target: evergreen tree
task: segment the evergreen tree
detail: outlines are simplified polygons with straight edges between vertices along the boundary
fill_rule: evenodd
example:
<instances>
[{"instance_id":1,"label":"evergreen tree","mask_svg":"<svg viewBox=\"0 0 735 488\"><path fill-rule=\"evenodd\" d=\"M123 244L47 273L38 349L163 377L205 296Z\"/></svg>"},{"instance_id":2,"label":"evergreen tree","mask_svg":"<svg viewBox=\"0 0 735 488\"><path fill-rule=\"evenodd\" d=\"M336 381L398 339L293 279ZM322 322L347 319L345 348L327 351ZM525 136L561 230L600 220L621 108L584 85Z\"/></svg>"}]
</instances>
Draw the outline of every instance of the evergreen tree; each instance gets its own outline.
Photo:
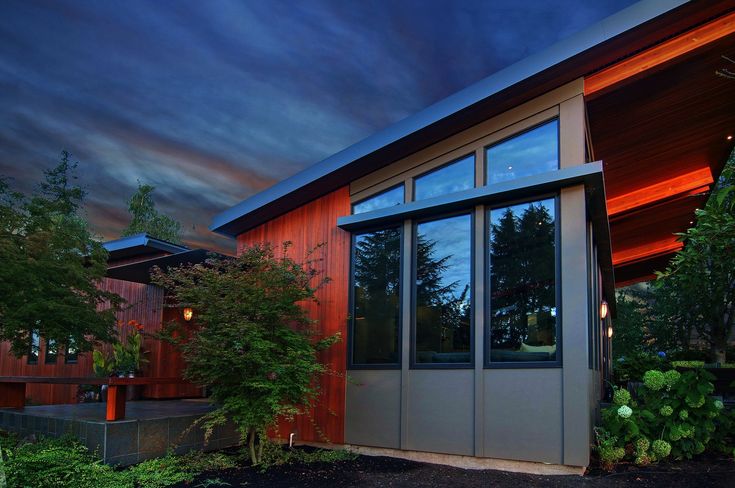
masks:
<instances>
[{"instance_id":1,"label":"evergreen tree","mask_svg":"<svg viewBox=\"0 0 735 488\"><path fill-rule=\"evenodd\" d=\"M152 196L155 187L147 184L143 185L139 184L138 188L128 201L128 209L131 216L131 221L121 235L128 236L141 233L145 233L155 238L178 244L181 244L181 224L172 218L162 214L157 211Z\"/></svg>"},{"instance_id":2,"label":"evergreen tree","mask_svg":"<svg viewBox=\"0 0 735 488\"><path fill-rule=\"evenodd\" d=\"M27 196L11 189L7 180L0 179L0 298L0 339L11 343L13 353L19 357L29 352L32 331L57 344L74 344L79 351L90 350L96 341L111 341L115 334L115 314L123 300L118 295L101 290L98 286L106 274L107 252L93 237L81 213L84 191L73 183L76 164L69 161L69 153L63 151L58 166L44 172L45 178L34 194Z\"/></svg>"}]
</instances>

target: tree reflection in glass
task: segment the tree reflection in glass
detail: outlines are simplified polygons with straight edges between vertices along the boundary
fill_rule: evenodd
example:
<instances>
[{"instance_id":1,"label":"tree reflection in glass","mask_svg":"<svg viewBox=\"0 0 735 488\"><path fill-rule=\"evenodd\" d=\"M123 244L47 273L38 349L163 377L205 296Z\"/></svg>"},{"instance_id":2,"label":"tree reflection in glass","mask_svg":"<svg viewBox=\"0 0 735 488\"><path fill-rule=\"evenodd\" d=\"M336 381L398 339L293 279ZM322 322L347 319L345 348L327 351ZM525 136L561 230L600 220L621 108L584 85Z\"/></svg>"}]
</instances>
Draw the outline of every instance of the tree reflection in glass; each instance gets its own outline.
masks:
<instances>
[{"instance_id":1,"label":"tree reflection in glass","mask_svg":"<svg viewBox=\"0 0 735 488\"><path fill-rule=\"evenodd\" d=\"M490 211L490 241L489 252L490 274L490 360L497 362L526 361L552 361L556 359L556 343L555 242L555 221L554 198L545 200L496 209Z\"/></svg>"},{"instance_id":2,"label":"tree reflection in glass","mask_svg":"<svg viewBox=\"0 0 735 488\"><path fill-rule=\"evenodd\" d=\"M416 302L415 359L417 363L469 363L471 342L470 328L471 314L471 218L469 214L417 224L416 255Z\"/></svg>"},{"instance_id":3,"label":"tree reflection in glass","mask_svg":"<svg viewBox=\"0 0 735 488\"><path fill-rule=\"evenodd\" d=\"M354 295L353 318L353 364L398 364L399 360L398 344L400 285L400 253L401 233L398 228L394 228L357 235L355 239L354 260Z\"/></svg>"}]
</instances>

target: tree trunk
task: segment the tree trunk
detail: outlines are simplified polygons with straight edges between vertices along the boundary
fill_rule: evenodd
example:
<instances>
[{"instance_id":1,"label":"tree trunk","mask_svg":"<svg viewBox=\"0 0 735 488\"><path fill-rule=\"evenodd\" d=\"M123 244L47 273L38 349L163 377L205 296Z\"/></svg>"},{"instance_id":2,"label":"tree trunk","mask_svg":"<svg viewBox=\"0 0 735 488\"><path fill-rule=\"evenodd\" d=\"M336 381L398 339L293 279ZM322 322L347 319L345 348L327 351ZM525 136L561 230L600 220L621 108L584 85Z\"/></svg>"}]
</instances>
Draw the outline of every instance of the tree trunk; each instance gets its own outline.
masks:
<instances>
[{"instance_id":1,"label":"tree trunk","mask_svg":"<svg viewBox=\"0 0 735 488\"><path fill-rule=\"evenodd\" d=\"M252 465L254 466L258 464L259 460L256 453L255 446L255 440L256 434L255 429L251 428L249 432L249 448L251 460Z\"/></svg>"}]
</instances>

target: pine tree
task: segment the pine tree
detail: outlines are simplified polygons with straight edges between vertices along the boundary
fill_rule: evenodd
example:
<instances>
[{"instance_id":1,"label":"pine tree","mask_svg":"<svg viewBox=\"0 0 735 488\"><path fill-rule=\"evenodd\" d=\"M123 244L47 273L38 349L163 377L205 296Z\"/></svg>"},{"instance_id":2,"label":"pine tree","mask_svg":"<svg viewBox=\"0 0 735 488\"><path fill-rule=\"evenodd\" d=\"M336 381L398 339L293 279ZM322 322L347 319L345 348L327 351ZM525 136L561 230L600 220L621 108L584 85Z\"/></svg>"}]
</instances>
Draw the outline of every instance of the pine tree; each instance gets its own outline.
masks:
<instances>
[{"instance_id":1,"label":"pine tree","mask_svg":"<svg viewBox=\"0 0 735 488\"><path fill-rule=\"evenodd\" d=\"M147 184L141 185L139 183L138 188L128 201L128 209L131 216L131 221L121 235L128 236L141 233L145 233L155 238L178 244L181 244L181 224L177 221L168 216L162 214L157 211L152 196L155 187Z\"/></svg>"}]
</instances>

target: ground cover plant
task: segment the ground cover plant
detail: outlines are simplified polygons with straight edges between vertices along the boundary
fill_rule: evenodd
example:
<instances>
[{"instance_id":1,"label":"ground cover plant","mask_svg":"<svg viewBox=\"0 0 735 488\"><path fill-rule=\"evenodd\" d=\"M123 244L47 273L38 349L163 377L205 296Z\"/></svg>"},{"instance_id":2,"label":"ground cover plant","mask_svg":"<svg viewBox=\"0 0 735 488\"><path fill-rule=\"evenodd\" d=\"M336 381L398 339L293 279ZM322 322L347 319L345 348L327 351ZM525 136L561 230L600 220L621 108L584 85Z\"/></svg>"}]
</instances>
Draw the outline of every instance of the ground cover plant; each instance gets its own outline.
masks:
<instances>
[{"instance_id":1,"label":"ground cover plant","mask_svg":"<svg viewBox=\"0 0 735 488\"><path fill-rule=\"evenodd\" d=\"M271 245L258 245L243 249L239 257L231 259L211 258L203 265L184 266L163 272L159 270L154 271L153 282L167 290L178 305L193 307L196 314L195 325L186 327L173 323L163 336L180 348L186 361L185 378L208 388L216 409L202 418L201 423L206 435L216 426L232 420L247 443L252 464L261 463L267 439L266 431L281 418L291 418L311 406L319 393L318 376L329 373L328 367L318 360L317 354L339 340L339 335L324 337L317 336L314 321L309 318L302 304L315 300L315 291L329 281L317 271L313 252L307 253L306 262L297 262L288 256L289 243L278 254Z\"/></svg>"},{"instance_id":2,"label":"ground cover plant","mask_svg":"<svg viewBox=\"0 0 735 488\"><path fill-rule=\"evenodd\" d=\"M597 428L597 450L602 466L608 470L622 460L632 461L639 465L644 465L670 458L677 460L689 459L708 450L725 454L731 457L735 456L735 432L732 412L725 410L723 402L712 396L714 377L704 369L698 368L682 372L672 369L664 371L654 369L646 371L641 378L642 384L635 389L635 399L627 389L615 387L612 404L602 411L602 426Z\"/></svg>"}]
</instances>

